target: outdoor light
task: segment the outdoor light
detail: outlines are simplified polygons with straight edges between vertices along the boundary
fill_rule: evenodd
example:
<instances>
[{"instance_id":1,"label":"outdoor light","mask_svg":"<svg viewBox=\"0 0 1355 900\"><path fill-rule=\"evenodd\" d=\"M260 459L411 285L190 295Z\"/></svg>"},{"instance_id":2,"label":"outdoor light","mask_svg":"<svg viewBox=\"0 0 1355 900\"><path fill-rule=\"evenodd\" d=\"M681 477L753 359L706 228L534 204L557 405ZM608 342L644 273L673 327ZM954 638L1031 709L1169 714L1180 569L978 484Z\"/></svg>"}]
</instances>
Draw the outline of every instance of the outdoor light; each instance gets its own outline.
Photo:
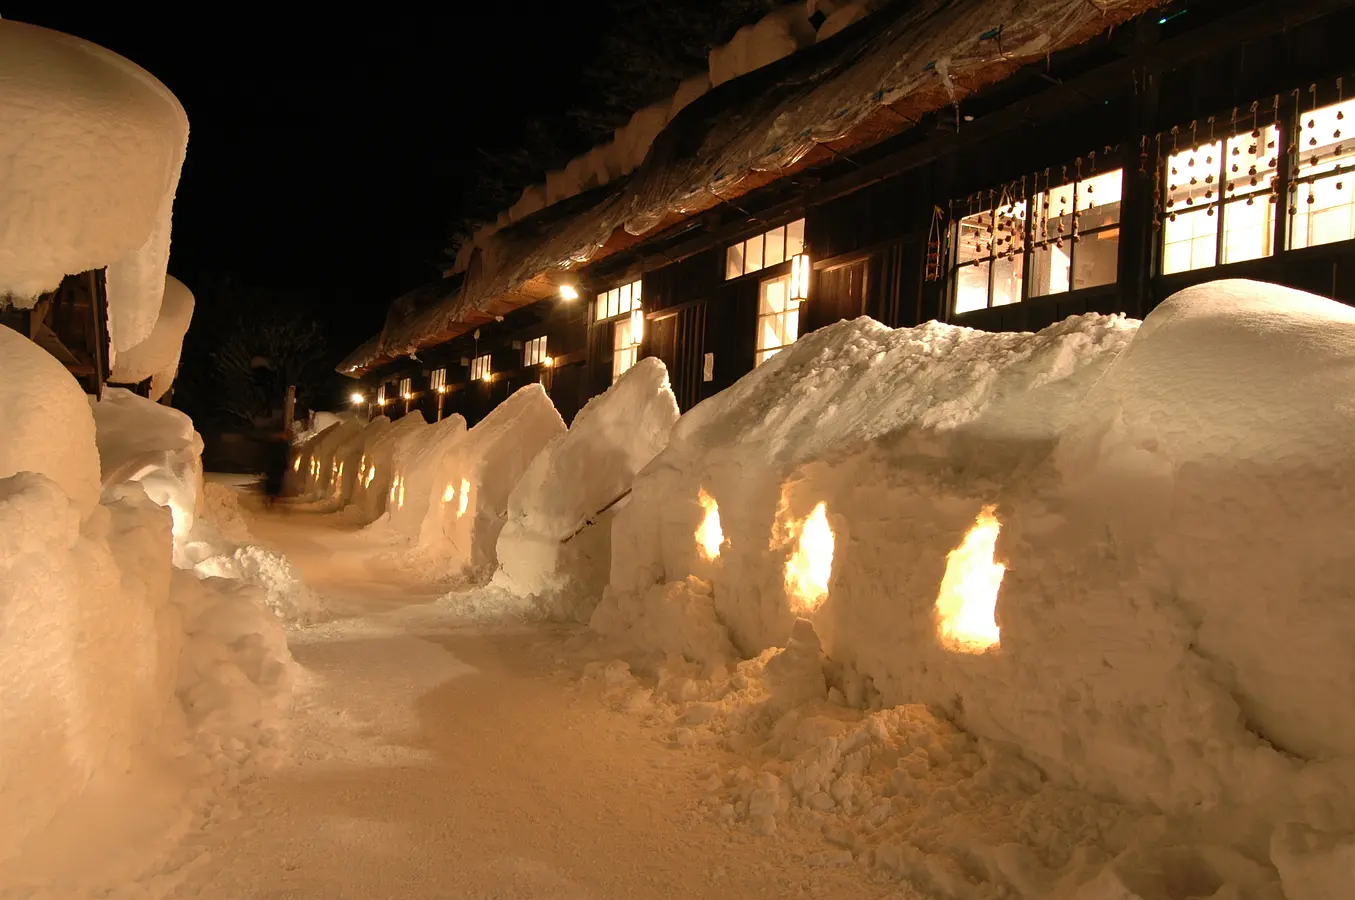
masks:
<instances>
[{"instance_id":1,"label":"outdoor light","mask_svg":"<svg viewBox=\"0 0 1355 900\"><path fill-rule=\"evenodd\" d=\"M791 301L801 302L807 299L811 268L811 262L808 255L803 253L792 256L791 263L789 297Z\"/></svg>"},{"instance_id":2,"label":"outdoor light","mask_svg":"<svg viewBox=\"0 0 1355 900\"><path fill-rule=\"evenodd\" d=\"M572 285L564 284L559 287L560 296L563 300L570 301L578 299L579 295L578 290Z\"/></svg>"},{"instance_id":3,"label":"outdoor light","mask_svg":"<svg viewBox=\"0 0 1355 900\"><path fill-rule=\"evenodd\" d=\"M546 367L553 367L554 363L553 357L547 356L542 360L542 364Z\"/></svg>"},{"instance_id":4,"label":"outdoor light","mask_svg":"<svg viewBox=\"0 0 1355 900\"><path fill-rule=\"evenodd\" d=\"M404 392L401 398L407 401L412 398L412 392Z\"/></svg>"},{"instance_id":5,"label":"outdoor light","mask_svg":"<svg viewBox=\"0 0 1355 900\"><path fill-rule=\"evenodd\" d=\"M638 307L632 311L630 325L632 343L637 345L641 343L643 335L644 323L644 319L643 310Z\"/></svg>"},{"instance_id":6,"label":"outdoor light","mask_svg":"<svg viewBox=\"0 0 1355 900\"><path fill-rule=\"evenodd\" d=\"M363 394L359 392L353 392L350 396L351 402L355 405L360 405L364 402L365 398Z\"/></svg>"},{"instance_id":7,"label":"outdoor light","mask_svg":"<svg viewBox=\"0 0 1355 900\"><path fill-rule=\"evenodd\" d=\"M446 385L439 385L437 389L438 393L442 394L446 392Z\"/></svg>"},{"instance_id":8,"label":"outdoor light","mask_svg":"<svg viewBox=\"0 0 1355 900\"><path fill-rule=\"evenodd\" d=\"M492 379L492 371L487 371L482 375L482 380L489 383Z\"/></svg>"}]
</instances>

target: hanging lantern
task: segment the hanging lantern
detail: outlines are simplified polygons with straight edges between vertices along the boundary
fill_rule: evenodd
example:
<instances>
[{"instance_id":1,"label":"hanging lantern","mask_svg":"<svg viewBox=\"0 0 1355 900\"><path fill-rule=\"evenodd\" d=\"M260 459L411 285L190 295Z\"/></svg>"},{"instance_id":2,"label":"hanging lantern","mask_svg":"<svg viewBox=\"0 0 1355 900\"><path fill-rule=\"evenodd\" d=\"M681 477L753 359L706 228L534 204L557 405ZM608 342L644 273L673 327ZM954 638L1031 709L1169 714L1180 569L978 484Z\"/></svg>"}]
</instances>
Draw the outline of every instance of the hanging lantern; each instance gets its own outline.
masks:
<instances>
[{"instance_id":1,"label":"hanging lantern","mask_svg":"<svg viewBox=\"0 0 1355 900\"><path fill-rule=\"evenodd\" d=\"M807 300L811 268L810 257L803 253L792 257L791 262L789 297L790 301L801 302Z\"/></svg>"}]
</instances>

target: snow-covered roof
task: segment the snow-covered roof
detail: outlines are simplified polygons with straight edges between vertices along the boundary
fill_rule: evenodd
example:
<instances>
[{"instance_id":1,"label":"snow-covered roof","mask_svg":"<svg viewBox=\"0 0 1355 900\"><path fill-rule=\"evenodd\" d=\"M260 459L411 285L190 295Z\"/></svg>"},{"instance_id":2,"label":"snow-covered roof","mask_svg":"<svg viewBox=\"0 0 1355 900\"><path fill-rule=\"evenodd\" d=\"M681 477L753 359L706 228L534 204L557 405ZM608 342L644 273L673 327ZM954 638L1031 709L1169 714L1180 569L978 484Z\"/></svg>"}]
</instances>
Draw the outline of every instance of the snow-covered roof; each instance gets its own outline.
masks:
<instances>
[{"instance_id":1,"label":"snow-covered roof","mask_svg":"<svg viewBox=\"0 0 1355 900\"><path fill-rule=\"evenodd\" d=\"M465 276L459 288L417 314L388 319L373 354L353 354L340 370L352 375L382 359L392 359L463 333L466 318L535 278L597 260L664 224L675 223L788 173L833 158L818 145L833 144L836 151L862 147L905 130L922 115L952 103L1055 51L1078 44L1162 2L1157 0L899 0L823 41L719 85L687 104L655 138L642 163L629 177L597 188L566 217L551 207L483 238L467 254Z\"/></svg>"},{"instance_id":2,"label":"snow-covered roof","mask_svg":"<svg viewBox=\"0 0 1355 900\"><path fill-rule=\"evenodd\" d=\"M165 286L172 206L187 145L188 123L183 107L169 90L146 71L108 50L74 37L23 23L0 20L0 175L0 298L28 307L41 294L55 289L65 275L107 267L110 342L113 353L130 349L150 336L158 317Z\"/></svg>"}]
</instances>

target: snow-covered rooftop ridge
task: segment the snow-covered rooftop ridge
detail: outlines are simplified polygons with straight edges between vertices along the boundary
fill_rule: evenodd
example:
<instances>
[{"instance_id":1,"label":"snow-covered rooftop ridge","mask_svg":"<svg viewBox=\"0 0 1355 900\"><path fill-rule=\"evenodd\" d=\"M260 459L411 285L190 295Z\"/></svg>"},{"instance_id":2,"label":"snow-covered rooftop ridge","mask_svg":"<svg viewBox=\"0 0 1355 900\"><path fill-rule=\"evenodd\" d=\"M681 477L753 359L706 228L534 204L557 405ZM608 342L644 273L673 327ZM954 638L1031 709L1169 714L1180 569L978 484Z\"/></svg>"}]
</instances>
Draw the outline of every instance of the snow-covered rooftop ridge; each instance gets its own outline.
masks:
<instances>
[{"instance_id":1,"label":"snow-covered rooftop ridge","mask_svg":"<svg viewBox=\"0 0 1355 900\"><path fill-rule=\"evenodd\" d=\"M619 228L638 236L675 217L686 217L738 192L749 175L783 171L802 162L818 144L842 140L887 105L902 106L913 119L953 102L1025 64L1084 41L1156 5L1162 0L1107 0L1093 4L1083 0L925 0L915 3L893 3L872 14L869 27L851 28L802 51L724 83L691 101L658 133L640 165L623 180L597 190L599 197L549 228L534 228L531 217L480 239L467 252L462 287L415 315L388 319L376 353L348 365L404 355L451 334L464 316L541 274L582 265L593 258Z\"/></svg>"},{"instance_id":2,"label":"snow-covered rooftop ridge","mask_svg":"<svg viewBox=\"0 0 1355 900\"><path fill-rule=\"evenodd\" d=\"M114 355L147 339L156 324L165 285L173 201L187 145L188 121L183 107L169 90L146 71L114 53L83 40L35 26L0 19L0 163L0 296L24 307L57 286L66 275L107 267L110 341Z\"/></svg>"}]
</instances>

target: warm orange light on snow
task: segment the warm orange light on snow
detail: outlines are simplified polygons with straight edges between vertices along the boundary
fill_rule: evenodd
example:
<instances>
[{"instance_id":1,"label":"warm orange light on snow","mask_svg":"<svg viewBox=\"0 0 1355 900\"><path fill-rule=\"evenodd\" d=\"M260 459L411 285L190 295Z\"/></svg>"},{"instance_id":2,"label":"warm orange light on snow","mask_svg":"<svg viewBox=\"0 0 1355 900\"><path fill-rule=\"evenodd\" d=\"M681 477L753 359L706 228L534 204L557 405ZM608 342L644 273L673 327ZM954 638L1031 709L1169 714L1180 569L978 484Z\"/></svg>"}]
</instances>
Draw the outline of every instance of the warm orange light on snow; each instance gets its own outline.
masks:
<instances>
[{"instance_id":1,"label":"warm orange light on snow","mask_svg":"<svg viewBox=\"0 0 1355 900\"><path fill-rule=\"evenodd\" d=\"M788 594L798 609L809 611L816 609L827 597L834 551L834 536L826 518L826 504L820 501L800 526L798 540L795 551L785 564L785 585Z\"/></svg>"},{"instance_id":2,"label":"warm orange light on snow","mask_svg":"<svg viewBox=\"0 0 1355 900\"><path fill-rule=\"evenodd\" d=\"M377 473L377 469L374 464L368 468L364 483L364 487L370 487Z\"/></svg>"},{"instance_id":3,"label":"warm orange light on snow","mask_svg":"<svg viewBox=\"0 0 1355 900\"><path fill-rule=\"evenodd\" d=\"M993 506L985 506L960 545L949 553L947 565L936 604L940 641L949 649L962 652L979 653L1000 642L1000 634L995 619L996 600L1006 567L994 561L995 546L1001 526L995 515Z\"/></svg>"},{"instance_id":4,"label":"warm orange light on snow","mask_svg":"<svg viewBox=\"0 0 1355 900\"><path fill-rule=\"evenodd\" d=\"M454 485L448 484L445 488L442 497L442 501L444 504L449 502L455 498L456 494L456 489Z\"/></svg>"},{"instance_id":5,"label":"warm orange light on snow","mask_svg":"<svg viewBox=\"0 0 1355 900\"><path fill-rule=\"evenodd\" d=\"M695 533L698 548L705 559L712 560L718 558L724 540L717 503L705 490L701 488L698 499L704 511L704 516Z\"/></svg>"},{"instance_id":6,"label":"warm orange light on snow","mask_svg":"<svg viewBox=\"0 0 1355 900\"><path fill-rule=\"evenodd\" d=\"M297 457L294 461L292 468L294 472L299 472L301 464L301 458Z\"/></svg>"},{"instance_id":7,"label":"warm orange light on snow","mask_svg":"<svg viewBox=\"0 0 1355 900\"><path fill-rule=\"evenodd\" d=\"M459 498L457 518L461 518L466 512L468 507L469 491L469 480L462 478L460 484Z\"/></svg>"}]
</instances>

